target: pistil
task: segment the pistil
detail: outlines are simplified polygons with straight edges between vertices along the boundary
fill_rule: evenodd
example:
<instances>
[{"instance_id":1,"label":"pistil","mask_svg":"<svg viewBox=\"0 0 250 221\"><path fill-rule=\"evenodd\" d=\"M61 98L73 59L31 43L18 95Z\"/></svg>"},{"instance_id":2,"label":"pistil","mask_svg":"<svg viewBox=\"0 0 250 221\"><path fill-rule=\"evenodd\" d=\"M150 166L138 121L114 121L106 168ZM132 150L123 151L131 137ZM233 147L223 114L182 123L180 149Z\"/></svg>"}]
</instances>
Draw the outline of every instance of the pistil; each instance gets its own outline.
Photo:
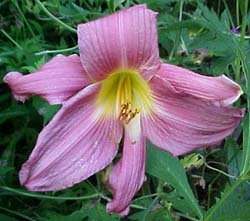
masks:
<instances>
[{"instance_id":1,"label":"pistil","mask_svg":"<svg viewBox=\"0 0 250 221\"><path fill-rule=\"evenodd\" d=\"M120 72L115 72L109 75L106 79L102 80L101 84L101 88L98 95L97 100L97 106L101 112L102 111L104 116L113 116L122 124L126 125L130 124L133 119L140 114L145 115L152 111L151 106L153 99L148 83L141 77L139 73L131 71L122 71Z\"/></svg>"}]
</instances>

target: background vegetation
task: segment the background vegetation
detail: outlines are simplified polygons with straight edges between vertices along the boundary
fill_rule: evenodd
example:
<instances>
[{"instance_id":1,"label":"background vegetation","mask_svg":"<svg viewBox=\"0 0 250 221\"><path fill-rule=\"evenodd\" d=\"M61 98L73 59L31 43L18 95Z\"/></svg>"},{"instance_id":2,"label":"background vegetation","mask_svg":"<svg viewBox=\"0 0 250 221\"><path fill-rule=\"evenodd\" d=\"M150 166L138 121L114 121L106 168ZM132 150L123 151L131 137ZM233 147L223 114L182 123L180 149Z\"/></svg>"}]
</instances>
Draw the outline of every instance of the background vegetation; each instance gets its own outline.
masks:
<instances>
[{"instance_id":1,"label":"background vegetation","mask_svg":"<svg viewBox=\"0 0 250 221\"><path fill-rule=\"evenodd\" d=\"M250 153L249 124L250 66L250 6L247 0L140 0L53 0L40 2L39 0L1 0L0 5L0 80L7 72L15 70L24 73L32 72L56 54L61 53L67 55L78 52L77 43L77 36L74 30L78 24L92 20L138 3L147 3L149 8L159 12L158 23L160 54L164 61L182 66L191 70L208 75L214 76L225 74L240 84L245 93L235 105L247 108L247 113L242 124L231 137L227 138L223 144L212 149L200 150L192 154L177 159L155 148L148 148L147 171L147 180L140 191L134 199L129 217L120 218L116 215L110 215L105 213L105 205L112 195L106 187L106 178L105 173L101 172L84 182L64 191L40 193L29 192L20 187L18 179L18 172L22 164L26 160L34 145L38 134L60 106L50 106L42 100L35 96L23 104L13 99L7 86L1 80L0 85L0 208L0 220L7 221L25 220L36 221L78 221L87 220L106 221L131 220L158 221L191 220L199 221L245 221L250 220Z\"/></svg>"}]
</instances>

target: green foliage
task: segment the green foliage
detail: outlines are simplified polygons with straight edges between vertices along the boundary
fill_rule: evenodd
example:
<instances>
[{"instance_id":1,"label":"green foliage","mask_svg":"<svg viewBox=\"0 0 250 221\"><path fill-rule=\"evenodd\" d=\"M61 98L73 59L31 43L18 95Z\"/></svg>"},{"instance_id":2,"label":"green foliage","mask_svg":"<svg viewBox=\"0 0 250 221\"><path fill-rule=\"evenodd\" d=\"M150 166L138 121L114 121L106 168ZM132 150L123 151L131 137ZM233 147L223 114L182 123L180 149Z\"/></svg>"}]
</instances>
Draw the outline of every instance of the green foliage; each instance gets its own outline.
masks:
<instances>
[{"instance_id":1,"label":"green foliage","mask_svg":"<svg viewBox=\"0 0 250 221\"><path fill-rule=\"evenodd\" d=\"M145 210L132 215L129 217L130 219L135 221L139 220L148 221L163 221L161 220L168 221L174 221L174 219L171 214L169 210L166 208L163 207L159 208L151 208L145 209Z\"/></svg>"},{"instance_id":2,"label":"green foliage","mask_svg":"<svg viewBox=\"0 0 250 221\"><path fill-rule=\"evenodd\" d=\"M245 93L235 106L245 107L247 112L243 124L238 127L234 134L218 147L211 150L198 151L192 154L184 156L178 159L156 148L152 144L148 144L147 163L147 178L142 189L133 200L129 216L124 218L106 213L105 205L111 196L107 189L100 173L73 187L62 191L45 193L34 193L21 189L18 179L18 172L30 153L35 144L39 132L51 119L58 110L61 105L49 105L40 98L33 96L23 104L14 100L8 87L0 80L0 219L5 221L26 220L35 221L42 220L82 221L86 220L95 221L105 220L110 221L126 221L131 220L154 221L184 221L188 220L199 221L244 221L250 220L249 210L250 206L250 121L249 117L250 101L250 18L249 1L175 0L81 0L77 1L69 0L34 1L26 0L2 0L0 4L0 76L1 80L9 71L18 71L26 74L35 71L57 53L68 55L78 52L76 30L78 24L94 20L121 9L140 3L146 3L149 8L158 12L158 34L161 59L210 76L226 75L241 85ZM232 27L237 27L241 33L235 34L231 32Z\"/></svg>"},{"instance_id":3,"label":"green foliage","mask_svg":"<svg viewBox=\"0 0 250 221\"><path fill-rule=\"evenodd\" d=\"M8 215L0 214L0 220L9 221L16 221L18 220L12 217L6 216Z\"/></svg>"},{"instance_id":4,"label":"green foliage","mask_svg":"<svg viewBox=\"0 0 250 221\"><path fill-rule=\"evenodd\" d=\"M65 221L79 221L86 220L97 221L101 220L106 221L116 221L120 219L117 216L113 215L108 215L106 212L105 206L104 206L98 202L93 202L83 206L81 209L77 210L72 213L68 215L55 214L55 213L48 214L48 218L46 218L42 217L37 220L46 221L52 221L56 220Z\"/></svg>"},{"instance_id":5,"label":"green foliage","mask_svg":"<svg viewBox=\"0 0 250 221\"><path fill-rule=\"evenodd\" d=\"M221 199L217 199L217 204L215 204L208 212L206 216L205 214L205 221L225 221L229 220L231 221L246 220L246 221L250 220L250 215L249 210L250 206L249 193L245 192L249 189L249 185L246 186L244 182L239 182L238 186L234 185L235 188L233 192L231 192L231 187L227 186L221 196L221 198L226 197L226 200L215 210L213 210L220 202Z\"/></svg>"},{"instance_id":6,"label":"green foliage","mask_svg":"<svg viewBox=\"0 0 250 221\"><path fill-rule=\"evenodd\" d=\"M148 150L147 169L147 173L160 179L167 183L173 190L166 196L166 200L171 202L175 208L187 215L191 215L201 217L202 215L200 208L199 208L188 182L184 169L179 160L164 152L151 145L147 145L149 146Z\"/></svg>"},{"instance_id":7,"label":"green foliage","mask_svg":"<svg viewBox=\"0 0 250 221\"><path fill-rule=\"evenodd\" d=\"M201 155L199 155L195 153L188 155L184 157L181 161L182 166L186 169L188 168L195 167L199 167L203 165L203 162L204 160Z\"/></svg>"},{"instance_id":8,"label":"green foliage","mask_svg":"<svg viewBox=\"0 0 250 221\"><path fill-rule=\"evenodd\" d=\"M48 103L41 99L37 97L34 97L32 103L35 108L39 114L43 117L43 124L45 125L49 122L56 112L60 109L61 105L49 105Z\"/></svg>"}]
</instances>

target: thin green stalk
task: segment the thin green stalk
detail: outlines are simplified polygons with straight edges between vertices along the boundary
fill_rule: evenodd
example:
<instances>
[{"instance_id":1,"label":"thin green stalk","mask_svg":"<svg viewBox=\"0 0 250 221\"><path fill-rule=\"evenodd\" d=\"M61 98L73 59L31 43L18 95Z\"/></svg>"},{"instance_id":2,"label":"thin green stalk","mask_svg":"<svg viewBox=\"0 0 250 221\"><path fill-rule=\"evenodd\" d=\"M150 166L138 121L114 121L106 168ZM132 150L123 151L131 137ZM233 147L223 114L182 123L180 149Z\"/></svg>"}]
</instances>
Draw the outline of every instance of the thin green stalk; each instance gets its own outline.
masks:
<instances>
[{"instance_id":1,"label":"thin green stalk","mask_svg":"<svg viewBox=\"0 0 250 221\"><path fill-rule=\"evenodd\" d=\"M183 50L184 50L187 55L188 55L188 51L184 40L182 36L182 30L180 30L180 38L181 42L182 46L181 44ZM180 7L179 18L179 22L183 21L182 20L183 10L184 5L184 1L182 0L180 3Z\"/></svg>"},{"instance_id":2,"label":"thin green stalk","mask_svg":"<svg viewBox=\"0 0 250 221\"><path fill-rule=\"evenodd\" d=\"M250 141L249 137L250 133L250 122L249 112L248 115L246 117L244 122L243 123L243 129L244 127L243 136L243 154L242 159L241 174L243 174L250 169ZM250 103L249 98L247 102L247 106L248 112L250 109ZM244 126L245 124L245 128Z\"/></svg>"},{"instance_id":3,"label":"thin green stalk","mask_svg":"<svg viewBox=\"0 0 250 221\"><path fill-rule=\"evenodd\" d=\"M239 23L239 0L237 0L236 3L236 22L237 26L241 25Z\"/></svg>"},{"instance_id":4,"label":"thin green stalk","mask_svg":"<svg viewBox=\"0 0 250 221\"><path fill-rule=\"evenodd\" d=\"M241 183L241 182L245 180L245 177L244 176L240 176L228 190L224 193L219 201L209 210L205 216L204 221L209 221L210 219L213 215L223 204L234 191Z\"/></svg>"},{"instance_id":5,"label":"thin green stalk","mask_svg":"<svg viewBox=\"0 0 250 221\"><path fill-rule=\"evenodd\" d=\"M157 196L152 202L149 206L147 211L144 213L142 220L145 221L147 216L151 211L158 200L159 198L159 196Z\"/></svg>"},{"instance_id":6,"label":"thin green stalk","mask_svg":"<svg viewBox=\"0 0 250 221\"><path fill-rule=\"evenodd\" d=\"M236 71L235 76L236 82L238 82L240 81L240 77L241 61L240 50L242 49L245 38L246 29L247 25L247 16L248 4L248 0L245 0L245 6L244 11L242 15L243 19L242 20L241 33L239 45L239 48L237 52L236 59Z\"/></svg>"},{"instance_id":7,"label":"thin green stalk","mask_svg":"<svg viewBox=\"0 0 250 221\"><path fill-rule=\"evenodd\" d=\"M176 35L176 40L179 37L181 41L183 49L187 54L187 51L184 40L182 38L181 34L181 30L177 32ZM181 0L180 3L179 15L179 19L178 19L180 23L182 20L183 10L184 0ZM176 49L176 44L174 44L173 48L170 53L169 57L169 61L172 60L173 57Z\"/></svg>"},{"instance_id":8,"label":"thin green stalk","mask_svg":"<svg viewBox=\"0 0 250 221\"><path fill-rule=\"evenodd\" d=\"M144 210L148 208L138 205L132 203L130 207L133 208ZM111 200L110 198L106 196L101 193L99 195L100 197L108 202L112 201Z\"/></svg>"},{"instance_id":9,"label":"thin green stalk","mask_svg":"<svg viewBox=\"0 0 250 221\"><path fill-rule=\"evenodd\" d=\"M184 218L188 219L192 221L200 221L200 219L197 219L189 216L185 214L178 212L176 212L174 213Z\"/></svg>"},{"instance_id":10,"label":"thin green stalk","mask_svg":"<svg viewBox=\"0 0 250 221\"><path fill-rule=\"evenodd\" d=\"M250 38L250 36L244 36L245 41L246 40L249 40ZM236 36L240 38L241 38L241 35L237 34L233 34Z\"/></svg>"},{"instance_id":11,"label":"thin green stalk","mask_svg":"<svg viewBox=\"0 0 250 221\"><path fill-rule=\"evenodd\" d=\"M158 196L162 193L155 193L153 194L152 194L140 197L133 200L133 202L139 201L144 199L153 197Z\"/></svg>"},{"instance_id":12,"label":"thin green stalk","mask_svg":"<svg viewBox=\"0 0 250 221\"><path fill-rule=\"evenodd\" d=\"M184 3L183 0L181 0L180 5L179 17L179 21L182 21L183 7Z\"/></svg>"},{"instance_id":13,"label":"thin green stalk","mask_svg":"<svg viewBox=\"0 0 250 221\"><path fill-rule=\"evenodd\" d=\"M18 216L27 220L34 221L38 221L34 219L22 214L23 213L20 213L16 211L5 208L0 206L0 209L14 215Z\"/></svg>"},{"instance_id":14,"label":"thin green stalk","mask_svg":"<svg viewBox=\"0 0 250 221\"><path fill-rule=\"evenodd\" d=\"M0 3L0 7L5 4L8 0L5 0Z\"/></svg>"},{"instance_id":15,"label":"thin green stalk","mask_svg":"<svg viewBox=\"0 0 250 221\"><path fill-rule=\"evenodd\" d=\"M1 30L1 31L13 44L17 47L22 50L22 48L11 36L2 29Z\"/></svg>"},{"instance_id":16,"label":"thin green stalk","mask_svg":"<svg viewBox=\"0 0 250 221\"><path fill-rule=\"evenodd\" d=\"M146 210L147 208L139 205L133 204L131 204L130 207L133 208L137 209Z\"/></svg>"},{"instance_id":17,"label":"thin green stalk","mask_svg":"<svg viewBox=\"0 0 250 221\"><path fill-rule=\"evenodd\" d=\"M62 53L75 50L79 47L77 46L76 46L69 48L65 49L51 50L47 50L35 53L35 55L42 55L47 54L58 53Z\"/></svg>"},{"instance_id":18,"label":"thin green stalk","mask_svg":"<svg viewBox=\"0 0 250 221\"><path fill-rule=\"evenodd\" d=\"M247 17L248 5L249 1L247 0L245 2L245 9L243 13L243 17L242 30L240 40L240 44L237 44L239 43L235 41L235 45L236 43L238 47L237 56L238 62L238 66L236 66L238 74L239 74L241 69L240 65L242 65L242 68L245 79L245 90L247 94L247 110L248 114L247 114L243 123L243 156L241 170L241 175L246 174L250 169L250 138L249 140L250 132L250 119L249 115L250 107L250 101L249 97L250 87L250 70L248 69L246 56L243 51L242 47L243 47L245 31L246 31L247 21Z\"/></svg>"},{"instance_id":19,"label":"thin green stalk","mask_svg":"<svg viewBox=\"0 0 250 221\"><path fill-rule=\"evenodd\" d=\"M76 197L68 197L52 196L48 196L40 194L27 192L25 191L12 188L5 186L0 186L1 189L14 193L24 196L35 198L43 199L60 200L84 200L96 198L100 197L100 194L98 193L92 194L92 195Z\"/></svg>"},{"instance_id":20,"label":"thin green stalk","mask_svg":"<svg viewBox=\"0 0 250 221\"><path fill-rule=\"evenodd\" d=\"M221 2L221 0L218 1L217 10L217 14L221 13L220 12Z\"/></svg>"},{"instance_id":21,"label":"thin green stalk","mask_svg":"<svg viewBox=\"0 0 250 221\"><path fill-rule=\"evenodd\" d=\"M41 0L35 0L41 8L50 18L64 27L68 30L74 33L77 33L76 29L72 28L72 27L66 24L60 20L47 10L47 8L39 1Z\"/></svg>"},{"instance_id":22,"label":"thin green stalk","mask_svg":"<svg viewBox=\"0 0 250 221\"><path fill-rule=\"evenodd\" d=\"M243 154L242 165L241 174L245 174L246 172L250 170L250 138L249 140L250 132L250 118L249 114L250 108L250 99L247 99L247 111L248 113L243 124L243 129L244 127L243 134ZM239 51L242 63L243 72L245 77L246 85L246 90L248 94L247 96L249 96L250 88L250 70L248 70L246 58L243 53L241 49L239 49Z\"/></svg>"},{"instance_id":23,"label":"thin green stalk","mask_svg":"<svg viewBox=\"0 0 250 221\"><path fill-rule=\"evenodd\" d=\"M208 164L209 163L204 162L204 165L208 168L212 170L222 174L230 178L235 179L236 179L236 176L231 176L233 175L228 174L221 170L213 167Z\"/></svg>"},{"instance_id":24,"label":"thin green stalk","mask_svg":"<svg viewBox=\"0 0 250 221\"><path fill-rule=\"evenodd\" d=\"M211 195L212 193L212 188L214 184L218 179L221 175L222 174L218 173L215 178L214 177L208 186L208 195L207 202L207 206L206 206L208 210L210 207L211 203L212 199L211 201L212 197ZM204 167L205 169L205 166Z\"/></svg>"},{"instance_id":25,"label":"thin green stalk","mask_svg":"<svg viewBox=\"0 0 250 221\"><path fill-rule=\"evenodd\" d=\"M100 192L100 197L108 202L112 201L111 200L110 198L101 193Z\"/></svg>"},{"instance_id":26,"label":"thin green stalk","mask_svg":"<svg viewBox=\"0 0 250 221\"><path fill-rule=\"evenodd\" d=\"M231 15L230 10L226 2L226 0L223 0L223 3L225 7L228 17L230 21L232 27L233 26L234 28L234 23Z\"/></svg>"},{"instance_id":27,"label":"thin green stalk","mask_svg":"<svg viewBox=\"0 0 250 221\"><path fill-rule=\"evenodd\" d=\"M12 1L18 10L22 17L30 32L33 37L34 38L35 38L35 34L32 29L30 25L29 24L29 23L26 18L19 6L17 1L16 0L12 0Z\"/></svg>"},{"instance_id":28,"label":"thin green stalk","mask_svg":"<svg viewBox=\"0 0 250 221\"><path fill-rule=\"evenodd\" d=\"M92 11L93 9L93 7L87 2L89 1L84 1L82 2L87 10Z\"/></svg>"}]
</instances>

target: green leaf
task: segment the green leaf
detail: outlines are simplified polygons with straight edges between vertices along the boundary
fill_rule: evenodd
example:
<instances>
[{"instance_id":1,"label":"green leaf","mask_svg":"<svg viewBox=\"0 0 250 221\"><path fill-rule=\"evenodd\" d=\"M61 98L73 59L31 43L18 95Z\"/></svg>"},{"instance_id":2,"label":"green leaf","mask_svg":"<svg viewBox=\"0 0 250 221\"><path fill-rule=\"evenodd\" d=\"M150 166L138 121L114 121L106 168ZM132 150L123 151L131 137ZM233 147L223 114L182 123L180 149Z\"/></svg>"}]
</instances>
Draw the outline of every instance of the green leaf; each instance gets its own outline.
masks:
<instances>
[{"instance_id":1,"label":"green leaf","mask_svg":"<svg viewBox=\"0 0 250 221\"><path fill-rule=\"evenodd\" d=\"M18 220L12 217L2 214L0 214L0 220L5 221L18 221Z\"/></svg>"},{"instance_id":2,"label":"green leaf","mask_svg":"<svg viewBox=\"0 0 250 221\"><path fill-rule=\"evenodd\" d=\"M171 214L169 210L165 208L161 207L163 208L156 208L153 210L149 209L142 211L141 211L130 216L129 215L129 219L137 221L139 220L148 221L174 221L174 219Z\"/></svg>"},{"instance_id":3,"label":"green leaf","mask_svg":"<svg viewBox=\"0 0 250 221\"><path fill-rule=\"evenodd\" d=\"M13 118L26 115L28 114L28 110L26 108L19 105L14 105L12 106L7 109L0 111L0 124L4 123L4 122L10 118Z\"/></svg>"},{"instance_id":4,"label":"green leaf","mask_svg":"<svg viewBox=\"0 0 250 221\"><path fill-rule=\"evenodd\" d=\"M250 221L250 215L249 210L250 206L250 202L249 197L247 200L244 193L245 189L247 188L242 189L243 185L240 185L231 193L229 197L227 197L225 201L215 210L209 218L205 217L205 221L244 221ZM227 187L222 195L222 199L224 194L231 190L231 187ZM214 204L216 205L219 201Z\"/></svg>"},{"instance_id":5,"label":"green leaf","mask_svg":"<svg viewBox=\"0 0 250 221\"><path fill-rule=\"evenodd\" d=\"M7 146L1 154L0 157L0 161L2 165L0 165L4 168L9 167L14 167L15 157L16 145L23 135L23 131L19 131L18 133L12 135L10 141ZM9 171L11 171L10 169Z\"/></svg>"},{"instance_id":6,"label":"green leaf","mask_svg":"<svg viewBox=\"0 0 250 221\"><path fill-rule=\"evenodd\" d=\"M177 158L172 157L171 155L165 152L158 149L151 144L148 145L147 172L147 173L160 179L166 182L171 185L174 189L173 194L175 195L168 199L168 200L173 203L173 207L188 215L197 215L198 217L202 217L202 213L199 207L190 187L183 167Z\"/></svg>"},{"instance_id":7,"label":"green leaf","mask_svg":"<svg viewBox=\"0 0 250 221\"><path fill-rule=\"evenodd\" d=\"M81 221L85 218L90 221L118 221L120 220L118 216L116 215L111 215L106 213L106 209L105 206L104 206L98 202L91 202L86 204L80 209L75 211L69 215L53 214L49 214L49 216L48 218L44 218L44 217L39 220L44 221L52 221L56 220L65 221Z\"/></svg>"},{"instance_id":8,"label":"green leaf","mask_svg":"<svg viewBox=\"0 0 250 221\"><path fill-rule=\"evenodd\" d=\"M240 167L242 163L242 151L237 143L230 137L228 138L227 138L224 146L227 151L227 155L228 173L232 176L238 177L240 174ZM232 184L234 181L231 177L230 180Z\"/></svg>"},{"instance_id":9,"label":"green leaf","mask_svg":"<svg viewBox=\"0 0 250 221\"><path fill-rule=\"evenodd\" d=\"M2 163L2 161L0 161L0 166L1 166L0 169L0 176L7 174L9 172L14 171L14 167L4 167L1 165ZM1 176L0 179L1 181Z\"/></svg>"},{"instance_id":10,"label":"green leaf","mask_svg":"<svg viewBox=\"0 0 250 221\"><path fill-rule=\"evenodd\" d=\"M44 120L43 121L44 124L47 124L48 121L50 121L57 111L60 109L61 105L50 105L45 101L38 97L33 97L33 101L32 103L33 105L36 109L40 115L42 115Z\"/></svg>"},{"instance_id":11,"label":"green leaf","mask_svg":"<svg viewBox=\"0 0 250 221\"><path fill-rule=\"evenodd\" d=\"M250 170L250 138L249 140L250 134L250 120L249 113L246 114L243 124L243 156L242 165L241 174L243 174ZM246 58L249 58L250 55L250 51L248 49L248 53L244 53L239 47L240 55L243 66L244 75L246 79L246 91L249 92L250 90L250 63L249 59L247 61ZM247 101L247 106L248 112L250 109L250 97L247 93L246 95Z\"/></svg>"}]
</instances>

